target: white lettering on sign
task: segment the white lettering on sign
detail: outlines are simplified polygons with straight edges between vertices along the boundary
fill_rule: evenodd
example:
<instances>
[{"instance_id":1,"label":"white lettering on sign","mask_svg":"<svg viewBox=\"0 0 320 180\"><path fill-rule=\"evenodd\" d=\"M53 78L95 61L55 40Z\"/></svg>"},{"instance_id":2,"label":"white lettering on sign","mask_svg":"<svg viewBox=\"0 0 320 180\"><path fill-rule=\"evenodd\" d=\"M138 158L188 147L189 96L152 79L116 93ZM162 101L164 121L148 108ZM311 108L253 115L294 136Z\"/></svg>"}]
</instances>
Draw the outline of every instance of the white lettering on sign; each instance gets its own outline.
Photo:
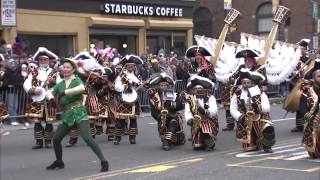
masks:
<instances>
[{"instance_id":1,"label":"white lettering on sign","mask_svg":"<svg viewBox=\"0 0 320 180\"><path fill-rule=\"evenodd\" d=\"M183 8L170 7L156 6L139 5L125 4L106 3L104 6L104 11L106 14L110 14L129 15L134 15L149 16L153 16L172 17L183 17Z\"/></svg>"},{"instance_id":2,"label":"white lettering on sign","mask_svg":"<svg viewBox=\"0 0 320 180\"><path fill-rule=\"evenodd\" d=\"M1 25L4 26L16 26L16 0L1 0Z\"/></svg>"}]
</instances>

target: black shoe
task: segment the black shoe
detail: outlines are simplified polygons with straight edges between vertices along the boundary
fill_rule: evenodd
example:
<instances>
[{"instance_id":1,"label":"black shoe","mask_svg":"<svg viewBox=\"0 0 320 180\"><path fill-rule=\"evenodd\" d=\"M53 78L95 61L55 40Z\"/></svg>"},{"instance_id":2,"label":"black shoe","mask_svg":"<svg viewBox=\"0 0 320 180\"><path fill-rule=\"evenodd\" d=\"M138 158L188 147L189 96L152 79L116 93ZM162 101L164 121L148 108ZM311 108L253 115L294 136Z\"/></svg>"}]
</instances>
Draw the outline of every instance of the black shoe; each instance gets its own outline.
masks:
<instances>
[{"instance_id":1,"label":"black shoe","mask_svg":"<svg viewBox=\"0 0 320 180\"><path fill-rule=\"evenodd\" d=\"M223 131L233 131L233 128L229 127L226 127L221 130Z\"/></svg>"},{"instance_id":2,"label":"black shoe","mask_svg":"<svg viewBox=\"0 0 320 180\"><path fill-rule=\"evenodd\" d=\"M164 140L162 144L162 148L163 150L168 151L172 148L171 147L170 143L166 140Z\"/></svg>"},{"instance_id":3,"label":"black shoe","mask_svg":"<svg viewBox=\"0 0 320 180\"><path fill-rule=\"evenodd\" d=\"M190 118L187 122L187 125L192 127L193 123L193 122Z\"/></svg>"},{"instance_id":4,"label":"black shoe","mask_svg":"<svg viewBox=\"0 0 320 180\"><path fill-rule=\"evenodd\" d=\"M126 127L124 130L124 135L129 135L129 131Z\"/></svg>"},{"instance_id":5,"label":"black shoe","mask_svg":"<svg viewBox=\"0 0 320 180\"><path fill-rule=\"evenodd\" d=\"M265 147L264 150L265 153L273 153L273 151L271 147Z\"/></svg>"},{"instance_id":6,"label":"black shoe","mask_svg":"<svg viewBox=\"0 0 320 180\"><path fill-rule=\"evenodd\" d=\"M108 140L109 141L113 141L114 140L114 136L112 135L108 135L107 141Z\"/></svg>"},{"instance_id":7,"label":"black shoe","mask_svg":"<svg viewBox=\"0 0 320 180\"><path fill-rule=\"evenodd\" d=\"M67 148L75 146L77 142L77 139L75 138L71 138L68 143L65 147L67 147Z\"/></svg>"},{"instance_id":8,"label":"black shoe","mask_svg":"<svg viewBox=\"0 0 320 180\"><path fill-rule=\"evenodd\" d=\"M303 127L296 127L292 129L291 132L303 132Z\"/></svg>"},{"instance_id":9,"label":"black shoe","mask_svg":"<svg viewBox=\"0 0 320 180\"><path fill-rule=\"evenodd\" d=\"M106 161L101 161L101 170L99 171L103 172L107 172L109 170L109 166L108 161L104 160Z\"/></svg>"},{"instance_id":10,"label":"black shoe","mask_svg":"<svg viewBox=\"0 0 320 180\"><path fill-rule=\"evenodd\" d=\"M131 144L136 144L136 136L129 136L130 145Z\"/></svg>"},{"instance_id":11,"label":"black shoe","mask_svg":"<svg viewBox=\"0 0 320 180\"><path fill-rule=\"evenodd\" d=\"M114 141L114 145L119 145L121 140L121 136L115 136Z\"/></svg>"},{"instance_id":12,"label":"black shoe","mask_svg":"<svg viewBox=\"0 0 320 180\"><path fill-rule=\"evenodd\" d=\"M209 151L213 151L215 147L215 140L212 138L208 139L205 141L206 146L206 150Z\"/></svg>"},{"instance_id":13,"label":"black shoe","mask_svg":"<svg viewBox=\"0 0 320 180\"><path fill-rule=\"evenodd\" d=\"M46 167L47 170L62 169L64 168L64 162L60 160L60 161L57 160L53 162L50 166Z\"/></svg>"},{"instance_id":14,"label":"black shoe","mask_svg":"<svg viewBox=\"0 0 320 180\"><path fill-rule=\"evenodd\" d=\"M192 141L192 137L191 137L187 139L189 140L187 141Z\"/></svg>"},{"instance_id":15,"label":"black shoe","mask_svg":"<svg viewBox=\"0 0 320 180\"><path fill-rule=\"evenodd\" d=\"M47 141L46 143L45 141L45 148L49 148L47 149L52 148L51 141Z\"/></svg>"},{"instance_id":16,"label":"black shoe","mask_svg":"<svg viewBox=\"0 0 320 180\"><path fill-rule=\"evenodd\" d=\"M39 149L43 148L43 143L41 143L37 142L33 147L32 145L32 149Z\"/></svg>"}]
</instances>

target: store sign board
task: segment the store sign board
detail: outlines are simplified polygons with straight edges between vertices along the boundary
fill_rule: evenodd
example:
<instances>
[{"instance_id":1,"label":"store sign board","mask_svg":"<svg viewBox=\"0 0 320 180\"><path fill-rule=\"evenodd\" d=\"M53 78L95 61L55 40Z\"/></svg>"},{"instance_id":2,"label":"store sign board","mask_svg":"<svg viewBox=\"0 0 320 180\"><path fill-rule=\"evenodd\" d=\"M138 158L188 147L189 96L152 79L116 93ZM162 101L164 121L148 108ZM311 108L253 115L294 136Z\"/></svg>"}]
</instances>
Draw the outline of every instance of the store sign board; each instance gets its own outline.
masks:
<instances>
[{"instance_id":1,"label":"store sign board","mask_svg":"<svg viewBox=\"0 0 320 180\"><path fill-rule=\"evenodd\" d=\"M16 0L1 0L1 26L16 26Z\"/></svg>"},{"instance_id":2,"label":"store sign board","mask_svg":"<svg viewBox=\"0 0 320 180\"><path fill-rule=\"evenodd\" d=\"M103 13L107 14L120 15L126 15L147 16L168 17L183 17L184 15L184 9L180 7L167 6L157 5L135 4L123 3L111 3L109 2L104 4L104 6Z\"/></svg>"}]
</instances>

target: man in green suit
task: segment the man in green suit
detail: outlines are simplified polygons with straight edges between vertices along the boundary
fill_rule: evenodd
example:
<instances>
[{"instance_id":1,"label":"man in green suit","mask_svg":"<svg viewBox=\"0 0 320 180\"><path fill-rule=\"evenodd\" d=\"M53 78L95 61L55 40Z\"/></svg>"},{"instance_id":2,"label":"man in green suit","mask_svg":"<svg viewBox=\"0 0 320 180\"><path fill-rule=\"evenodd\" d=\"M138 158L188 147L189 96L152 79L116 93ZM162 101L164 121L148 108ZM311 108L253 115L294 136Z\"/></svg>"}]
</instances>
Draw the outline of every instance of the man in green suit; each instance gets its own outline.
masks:
<instances>
[{"instance_id":1,"label":"man in green suit","mask_svg":"<svg viewBox=\"0 0 320 180\"><path fill-rule=\"evenodd\" d=\"M56 159L51 165L46 168L47 170L58 169L64 168L64 164L62 160L62 147L61 142L63 138L67 135L71 128L75 126L79 127L81 136L99 158L101 162L101 172L108 171L109 166L98 144L94 141L89 132L89 125L87 112L83 104L83 93L85 89L83 83L80 78L76 76L77 67L76 63L69 59L65 59L63 67L64 80L56 85L46 93L51 105L55 105L54 98L53 94L59 97L62 110L63 113L61 118L62 122L58 127L55 133L53 138L53 142Z\"/></svg>"}]
</instances>

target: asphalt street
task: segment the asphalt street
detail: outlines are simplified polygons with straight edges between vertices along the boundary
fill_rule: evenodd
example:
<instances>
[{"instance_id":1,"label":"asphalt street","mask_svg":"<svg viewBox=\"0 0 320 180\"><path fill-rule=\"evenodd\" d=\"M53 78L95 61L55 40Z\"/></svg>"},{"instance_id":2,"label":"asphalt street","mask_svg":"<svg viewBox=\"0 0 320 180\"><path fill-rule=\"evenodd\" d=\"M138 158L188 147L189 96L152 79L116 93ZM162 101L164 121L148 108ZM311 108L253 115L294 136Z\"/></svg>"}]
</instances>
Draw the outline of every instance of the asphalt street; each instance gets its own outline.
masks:
<instances>
[{"instance_id":1,"label":"asphalt street","mask_svg":"<svg viewBox=\"0 0 320 180\"><path fill-rule=\"evenodd\" d=\"M1 142L1 171L0 180L59 180L72 179L76 180L85 179L116 179L120 180L131 179L147 180L151 179L158 180L163 180L167 179L174 180L213 179L240 180L238 179L255 180L279 179L286 180L320 180L320 159L310 159L305 150L301 145L302 133L291 133L290 131L294 126L294 114L287 114L282 110L281 105L273 104L271 111L271 116L275 125L277 140L276 145L273 147L274 153L268 154L257 152L243 153L240 143L236 142L234 132L231 131L227 132L220 131L225 125L224 110L219 110L219 116L220 130L215 150L211 152L193 150L190 141L181 146L176 146L169 152L162 150L160 140L158 136L156 123L147 113L138 120L139 132L136 145L130 145L127 136L123 138L119 146L114 146L112 142L107 142L105 135L98 136L96 139L103 151L110 164L110 171L105 173L99 173L100 166L100 162L90 149L82 140L73 148L63 148L63 159L65 163L65 169L52 171L45 170L45 167L49 165L54 159L54 154L53 149L48 149L32 150L31 147L34 143L32 129L22 130L16 128L6 127L2 129ZM190 129L185 126L185 131L188 138L190 135ZM63 143L66 144L67 137Z\"/></svg>"}]
</instances>

